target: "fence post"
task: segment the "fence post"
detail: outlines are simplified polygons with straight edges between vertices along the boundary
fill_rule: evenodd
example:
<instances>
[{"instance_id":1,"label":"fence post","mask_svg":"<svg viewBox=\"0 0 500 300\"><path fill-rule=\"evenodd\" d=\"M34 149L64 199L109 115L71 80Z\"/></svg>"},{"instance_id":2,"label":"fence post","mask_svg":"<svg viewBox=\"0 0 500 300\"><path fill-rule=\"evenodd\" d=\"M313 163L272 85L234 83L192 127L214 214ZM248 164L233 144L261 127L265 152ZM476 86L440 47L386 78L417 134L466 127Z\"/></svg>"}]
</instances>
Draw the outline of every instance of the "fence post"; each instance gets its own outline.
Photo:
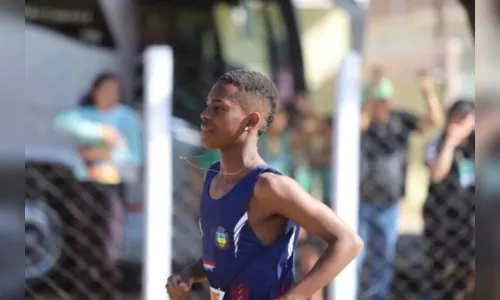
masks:
<instances>
[{"instance_id":1,"label":"fence post","mask_svg":"<svg viewBox=\"0 0 500 300\"><path fill-rule=\"evenodd\" d=\"M172 220L173 208L172 201L173 193L171 129L173 81L173 50L168 46L149 46L144 54L145 117L146 156L145 189L145 230L143 280L143 300L166 300L167 296L165 288L166 281L171 272L172 250Z\"/></svg>"},{"instance_id":2,"label":"fence post","mask_svg":"<svg viewBox=\"0 0 500 300\"><path fill-rule=\"evenodd\" d=\"M333 139L334 143L331 167L333 173L332 184L334 191L334 196L331 204L337 215L352 228L357 230L358 226L359 194L360 130L360 83L361 61L360 55L354 50L345 56L340 69L338 91L336 97L337 107L332 113L337 116ZM329 285L328 298L332 300L355 300L357 296L358 285L357 260L355 260Z\"/></svg>"}]
</instances>

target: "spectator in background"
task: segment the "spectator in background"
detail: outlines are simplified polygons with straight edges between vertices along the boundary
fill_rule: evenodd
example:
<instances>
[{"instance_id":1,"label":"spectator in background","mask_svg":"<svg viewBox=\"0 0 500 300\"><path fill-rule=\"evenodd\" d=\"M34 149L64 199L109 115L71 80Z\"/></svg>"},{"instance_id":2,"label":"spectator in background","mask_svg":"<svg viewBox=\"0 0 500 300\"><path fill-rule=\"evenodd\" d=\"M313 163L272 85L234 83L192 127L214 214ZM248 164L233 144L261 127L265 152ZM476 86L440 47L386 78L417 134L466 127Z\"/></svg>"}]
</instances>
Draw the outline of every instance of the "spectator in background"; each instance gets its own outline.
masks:
<instances>
[{"instance_id":1,"label":"spectator in background","mask_svg":"<svg viewBox=\"0 0 500 300\"><path fill-rule=\"evenodd\" d=\"M321 180L322 194L322 198L325 204L330 205L331 203L332 181L332 173L333 171L331 166L332 156L333 134L333 120L330 116L322 122L318 131L318 135L322 142L318 151L312 156L312 161L314 168L318 170L320 175Z\"/></svg>"},{"instance_id":2,"label":"spectator in background","mask_svg":"<svg viewBox=\"0 0 500 300\"><path fill-rule=\"evenodd\" d=\"M364 87L361 121L362 136L361 143L361 160L359 233L365 243L365 248L359 258L363 265L366 251L371 251L370 261L365 264L366 276L361 278L360 292L364 295L364 299L387 299L394 273L394 258L397 239L397 225L399 214L399 201L404 195L409 139L411 133L417 131L424 131L441 125L443 121L441 106L434 90L434 83L426 73L422 72L419 76L421 91L427 107L427 115L422 119L410 113L392 111L390 104L392 96L392 83L383 73L380 68L375 68L372 73L369 84Z\"/></svg>"},{"instance_id":3,"label":"spectator in background","mask_svg":"<svg viewBox=\"0 0 500 300\"><path fill-rule=\"evenodd\" d=\"M133 167L139 167L141 163L141 122L136 112L124 105L120 104L120 85L115 75L108 73L103 73L96 78L89 92L82 100L78 108L58 115L54 122L56 128L62 133L73 137L78 145L80 155L86 166L85 170L76 170L76 176L82 180L89 180L109 185L115 185L119 190L123 190L123 184L133 177L130 171Z\"/></svg>"},{"instance_id":4,"label":"spectator in background","mask_svg":"<svg viewBox=\"0 0 500 300\"><path fill-rule=\"evenodd\" d=\"M296 115L291 127L292 134L291 145L291 149L294 158L293 169L293 177L305 190L312 194L313 187L312 150L311 146L319 128L321 127L322 120L312 111L310 103L306 93L299 93L296 97L294 105L292 110ZM320 240L312 235L307 233L302 227L299 233L301 233L300 242L297 259L302 272L307 275L311 270L325 249L325 244ZM322 291L318 291L309 299L314 300L322 300L324 295Z\"/></svg>"},{"instance_id":5,"label":"spectator in background","mask_svg":"<svg viewBox=\"0 0 500 300\"><path fill-rule=\"evenodd\" d=\"M78 146L80 155L84 163L81 168L75 170L75 176L81 181L98 183L100 188L89 188L89 194L88 201L95 201L89 205L95 207L90 211L95 215L87 216L93 222L80 230L89 234L88 238L93 245L84 245L81 255L85 256L83 252L98 260L100 268L98 278L90 274L90 270L81 270L82 281L86 284L90 285L101 282L102 294L98 295L103 299L117 299L116 290L104 288L103 282L113 287L118 284L118 277L116 273L116 266L121 245L124 216L125 183L132 180L134 169L141 165L141 122L135 111L120 103L121 98L119 81L115 75L108 73L103 73L96 78L89 91L76 109L58 115L54 121L55 127L62 133L74 138ZM89 291L81 290L82 298ZM101 190L105 191L103 196Z\"/></svg>"},{"instance_id":6,"label":"spectator in background","mask_svg":"<svg viewBox=\"0 0 500 300\"><path fill-rule=\"evenodd\" d=\"M317 132L323 121L312 109L310 101L305 92L302 92L297 94L295 101L296 121L292 125L293 128L300 129L302 136L302 142L310 143Z\"/></svg>"},{"instance_id":7,"label":"spectator in background","mask_svg":"<svg viewBox=\"0 0 500 300\"><path fill-rule=\"evenodd\" d=\"M293 168L293 177L304 189L310 193L312 192L312 183L311 154L311 143L320 124L320 120L312 110L308 99L305 93L300 93L297 95L295 105L297 114L295 121L290 127L291 133L291 150L294 159Z\"/></svg>"},{"instance_id":8,"label":"spectator in background","mask_svg":"<svg viewBox=\"0 0 500 300\"><path fill-rule=\"evenodd\" d=\"M289 117L285 109L281 108L277 114L273 122L263 136L260 137L259 144L260 152L262 157L268 164L273 166L279 171L287 176L291 176L293 160L292 154L290 151L290 132L288 128L288 124Z\"/></svg>"},{"instance_id":9,"label":"spectator in background","mask_svg":"<svg viewBox=\"0 0 500 300\"><path fill-rule=\"evenodd\" d=\"M322 121L319 125L317 136L321 141L320 149L312 155L311 159L312 165L315 169L319 171L321 179L322 195L323 202L330 207L331 195L331 166L332 124L332 118L330 117ZM312 235L305 233L306 236L300 242L300 247L298 253L298 258L301 269L306 273L312 269L325 249L326 244ZM310 298L310 300L320 300L324 299L324 293L319 291Z\"/></svg>"},{"instance_id":10,"label":"spectator in background","mask_svg":"<svg viewBox=\"0 0 500 300\"><path fill-rule=\"evenodd\" d=\"M426 152L426 162L430 170L431 183L429 187L428 196L423 208L424 224L424 232L427 256L430 260L430 268L428 276L432 283L429 293L430 299L452 299L466 288L469 277L472 272L472 267L474 259L474 242L475 232L473 222L475 207L474 203L475 191L475 126L474 105L471 101L459 100L452 105L447 114L447 124L444 132L428 144Z\"/></svg>"}]
</instances>

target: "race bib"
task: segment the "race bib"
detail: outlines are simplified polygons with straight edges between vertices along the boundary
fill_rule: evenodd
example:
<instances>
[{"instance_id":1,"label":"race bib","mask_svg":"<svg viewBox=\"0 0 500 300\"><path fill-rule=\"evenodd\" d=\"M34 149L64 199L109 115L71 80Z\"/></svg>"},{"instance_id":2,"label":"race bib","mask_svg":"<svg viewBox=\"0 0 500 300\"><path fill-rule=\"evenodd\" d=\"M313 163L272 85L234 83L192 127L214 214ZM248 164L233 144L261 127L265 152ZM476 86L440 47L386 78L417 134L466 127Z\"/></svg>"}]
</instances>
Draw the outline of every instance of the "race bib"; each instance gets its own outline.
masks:
<instances>
[{"instance_id":1,"label":"race bib","mask_svg":"<svg viewBox=\"0 0 500 300\"><path fill-rule=\"evenodd\" d=\"M210 287L210 292L211 298L209 299L214 300L223 300L225 293L225 292L218 289L217 289Z\"/></svg>"},{"instance_id":2,"label":"race bib","mask_svg":"<svg viewBox=\"0 0 500 300\"><path fill-rule=\"evenodd\" d=\"M475 185L475 161L471 159L462 159L459 164L459 178L461 186L464 188L470 187Z\"/></svg>"}]
</instances>

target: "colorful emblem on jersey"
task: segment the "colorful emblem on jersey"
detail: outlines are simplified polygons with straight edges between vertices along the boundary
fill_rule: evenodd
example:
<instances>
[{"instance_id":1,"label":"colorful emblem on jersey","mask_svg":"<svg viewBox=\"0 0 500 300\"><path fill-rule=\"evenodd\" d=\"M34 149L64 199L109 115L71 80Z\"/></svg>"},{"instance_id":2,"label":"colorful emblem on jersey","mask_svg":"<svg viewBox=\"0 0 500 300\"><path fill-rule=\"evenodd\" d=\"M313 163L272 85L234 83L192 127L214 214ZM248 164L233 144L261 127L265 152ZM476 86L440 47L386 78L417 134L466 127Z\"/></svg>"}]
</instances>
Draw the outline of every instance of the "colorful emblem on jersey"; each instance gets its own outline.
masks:
<instances>
[{"instance_id":1,"label":"colorful emblem on jersey","mask_svg":"<svg viewBox=\"0 0 500 300\"><path fill-rule=\"evenodd\" d=\"M214 271L216 266L215 263L212 262L203 258L203 266L205 271L209 271L210 272Z\"/></svg>"},{"instance_id":2,"label":"colorful emblem on jersey","mask_svg":"<svg viewBox=\"0 0 500 300\"><path fill-rule=\"evenodd\" d=\"M218 227L215 234L215 238L216 244L219 249L224 250L229 246L229 238L224 228L220 227Z\"/></svg>"}]
</instances>

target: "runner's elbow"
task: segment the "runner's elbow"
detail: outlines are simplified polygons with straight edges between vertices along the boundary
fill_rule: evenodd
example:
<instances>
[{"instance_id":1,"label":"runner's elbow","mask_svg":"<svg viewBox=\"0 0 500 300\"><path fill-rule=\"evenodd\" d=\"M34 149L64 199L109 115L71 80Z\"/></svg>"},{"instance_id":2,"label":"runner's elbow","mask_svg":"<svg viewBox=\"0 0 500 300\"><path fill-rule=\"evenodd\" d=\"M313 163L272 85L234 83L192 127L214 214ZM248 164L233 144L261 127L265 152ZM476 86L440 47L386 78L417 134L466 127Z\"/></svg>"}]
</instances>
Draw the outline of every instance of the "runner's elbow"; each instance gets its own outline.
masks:
<instances>
[{"instance_id":1,"label":"runner's elbow","mask_svg":"<svg viewBox=\"0 0 500 300\"><path fill-rule=\"evenodd\" d=\"M364 246L364 243L360 236L356 233L353 233L352 237L351 238L351 242L353 249L353 250L356 254L356 255L361 251Z\"/></svg>"},{"instance_id":2,"label":"runner's elbow","mask_svg":"<svg viewBox=\"0 0 500 300\"><path fill-rule=\"evenodd\" d=\"M356 255L360 252L364 245L363 241L357 233L352 230L350 230L341 236L338 240L339 243L340 241L343 245L342 247L348 248L351 252L356 254Z\"/></svg>"}]
</instances>

